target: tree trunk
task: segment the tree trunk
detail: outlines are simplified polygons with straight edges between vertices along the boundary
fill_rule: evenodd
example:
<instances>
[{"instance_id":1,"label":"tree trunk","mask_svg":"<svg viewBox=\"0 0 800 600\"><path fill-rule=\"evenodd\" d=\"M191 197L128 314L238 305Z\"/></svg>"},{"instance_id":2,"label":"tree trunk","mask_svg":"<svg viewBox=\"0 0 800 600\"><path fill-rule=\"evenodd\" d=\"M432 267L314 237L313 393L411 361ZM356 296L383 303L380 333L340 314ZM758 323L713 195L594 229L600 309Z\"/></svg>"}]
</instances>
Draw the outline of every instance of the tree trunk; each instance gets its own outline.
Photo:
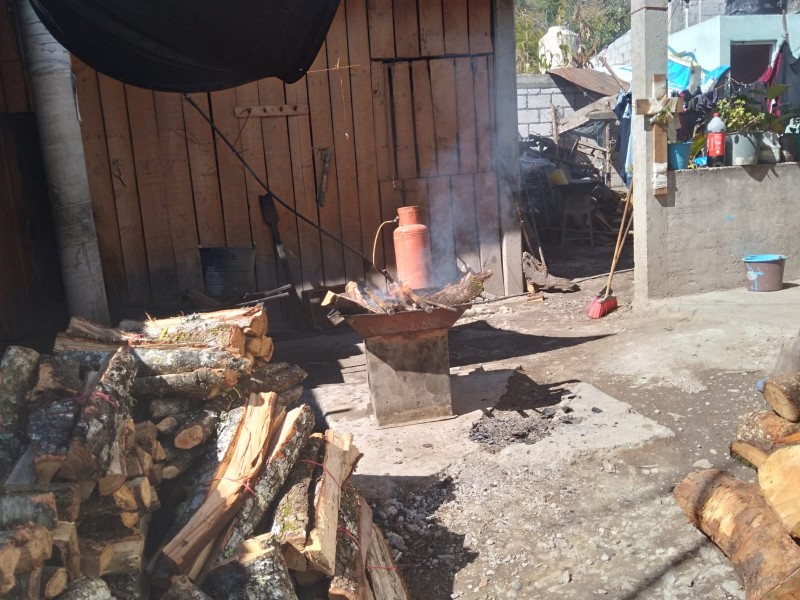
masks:
<instances>
[{"instance_id":1,"label":"tree trunk","mask_svg":"<svg viewBox=\"0 0 800 600\"><path fill-rule=\"evenodd\" d=\"M83 577L72 582L64 593L59 598L59 600L112 600L112 595L106 582L99 578L89 577Z\"/></svg>"},{"instance_id":2,"label":"tree trunk","mask_svg":"<svg viewBox=\"0 0 800 600\"><path fill-rule=\"evenodd\" d=\"M219 558L223 560L233 556L241 543L252 536L254 532L258 531L266 513L285 482L301 451L312 432L314 427L314 417L312 409L305 405L289 412L286 416L280 431L272 443L261 473L253 488L254 494L247 496L241 509L235 518L232 532L228 541Z\"/></svg>"},{"instance_id":3,"label":"tree trunk","mask_svg":"<svg viewBox=\"0 0 800 600\"><path fill-rule=\"evenodd\" d=\"M24 436L25 402L25 396L33 386L37 370L39 355L36 351L27 348L16 346L8 346L0 362L0 474L4 473L13 465L21 451L21 441Z\"/></svg>"},{"instance_id":4,"label":"tree trunk","mask_svg":"<svg viewBox=\"0 0 800 600\"><path fill-rule=\"evenodd\" d=\"M778 415L791 422L795 423L800 422L800 373L795 372L768 379L764 385L763 394L766 401Z\"/></svg>"},{"instance_id":5,"label":"tree trunk","mask_svg":"<svg viewBox=\"0 0 800 600\"><path fill-rule=\"evenodd\" d=\"M713 468L690 474L672 492L676 501L693 524L710 538L731 560L743 583L748 600L760 600L766 598L787 598L800 597L800 548L783 528L781 522L762 496L757 485L741 482L728 473Z\"/></svg>"},{"instance_id":6,"label":"tree trunk","mask_svg":"<svg viewBox=\"0 0 800 600\"><path fill-rule=\"evenodd\" d=\"M16 0L15 4L34 105L50 199L68 309L72 315L80 315L101 323L108 323L110 319L92 206L81 131L73 86L70 55L51 35L42 24L27 0Z\"/></svg>"},{"instance_id":7,"label":"tree trunk","mask_svg":"<svg viewBox=\"0 0 800 600\"><path fill-rule=\"evenodd\" d=\"M766 452L772 451L775 447L787 443L800 442L797 436L800 432L800 424L787 421L772 411L753 411L741 417L737 429L736 437L737 441L748 443Z\"/></svg>"}]
</instances>

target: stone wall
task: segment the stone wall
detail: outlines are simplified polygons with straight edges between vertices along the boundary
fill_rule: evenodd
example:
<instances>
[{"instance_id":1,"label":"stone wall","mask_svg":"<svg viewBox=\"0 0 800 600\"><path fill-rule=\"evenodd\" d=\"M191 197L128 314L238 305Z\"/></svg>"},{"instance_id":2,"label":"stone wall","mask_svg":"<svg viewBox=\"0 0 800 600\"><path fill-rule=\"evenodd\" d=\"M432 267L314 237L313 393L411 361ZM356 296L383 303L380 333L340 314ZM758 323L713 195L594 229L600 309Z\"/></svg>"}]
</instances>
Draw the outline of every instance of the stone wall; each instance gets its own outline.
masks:
<instances>
[{"instance_id":1,"label":"stone wall","mask_svg":"<svg viewBox=\"0 0 800 600\"><path fill-rule=\"evenodd\" d=\"M560 78L545 74L526 75L517 75L518 122L520 137L525 138L530 134L542 135L549 137L553 135L552 124L552 112L551 105L556 107L560 119L600 98L599 94L586 93L580 88Z\"/></svg>"},{"instance_id":2,"label":"stone wall","mask_svg":"<svg viewBox=\"0 0 800 600\"><path fill-rule=\"evenodd\" d=\"M800 202L797 191L800 180L800 167L797 163L680 171L670 174L670 194L660 206L648 207L647 218L648 236L654 236L654 244L648 244L650 255L643 263L648 265L647 284L647 298L663 298L736 288L742 289L747 285L742 257L752 254L788 254L784 280L800 280Z\"/></svg>"}]
</instances>

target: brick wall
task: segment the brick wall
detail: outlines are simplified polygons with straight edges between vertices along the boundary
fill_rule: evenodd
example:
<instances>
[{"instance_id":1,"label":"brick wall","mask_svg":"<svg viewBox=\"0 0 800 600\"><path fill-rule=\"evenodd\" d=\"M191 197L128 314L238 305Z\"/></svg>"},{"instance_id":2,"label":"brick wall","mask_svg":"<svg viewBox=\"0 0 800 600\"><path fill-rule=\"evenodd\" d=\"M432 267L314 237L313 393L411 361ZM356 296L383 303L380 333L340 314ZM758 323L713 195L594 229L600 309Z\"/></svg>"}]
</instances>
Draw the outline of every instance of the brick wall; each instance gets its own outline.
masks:
<instances>
[{"instance_id":1,"label":"brick wall","mask_svg":"<svg viewBox=\"0 0 800 600\"><path fill-rule=\"evenodd\" d=\"M587 105L600 97L596 94L587 94L581 89L560 78L555 78L546 74L526 75L517 76L518 121L520 137L525 138L530 134L552 136L552 115L551 104L557 109L559 119Z\"/></svg>"}]
</instances>

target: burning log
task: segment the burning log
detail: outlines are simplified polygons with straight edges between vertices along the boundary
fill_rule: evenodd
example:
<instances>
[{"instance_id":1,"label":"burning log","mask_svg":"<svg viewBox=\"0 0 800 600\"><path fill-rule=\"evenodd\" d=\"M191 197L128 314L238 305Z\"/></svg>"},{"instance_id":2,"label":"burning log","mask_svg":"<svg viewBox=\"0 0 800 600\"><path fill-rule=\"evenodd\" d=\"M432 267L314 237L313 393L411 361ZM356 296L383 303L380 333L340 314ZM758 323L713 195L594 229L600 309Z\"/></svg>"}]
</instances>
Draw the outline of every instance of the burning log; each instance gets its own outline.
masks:
<instances>
[{"instance_id":1,"label":"burning log","mask_svg":"<svg viewBox=\"0 0 800 600\"><path fill-rule=\"evenodd\" d=\"M753 600L768 598L789 598L800 595L800 579L796 576L800 568L800 548L784 529L780 521L760 493L757 485L741 482L728 473L712 469L708 469L689 475L674 489L673 496L692 523L712 540L731 560L743 584L747 598Z\"/></svg>"},{"instance_id":2,"label":"burning log","mask_svg":"<svg viewBox=\"0 0 800 600\"><path fill-rule=\"evenodd\" d=\"M484 290L484 282L492 276L492 270L486 270L477 274L471 273L467 273L459 282L447 285L439 291L422 297L425 301L452 307L471 303L474 299L482 294Z\"/></svg>"},{"instance_id":3,"label":"burning log","mask_svg":"<svg viewBox=\"0 0 800 600\"><path fill-rule=\"evenodd\" d=\"M367 295L380 310L381 313L392 315L396 313L396 307L381 299L375 291L368 287L365 287L364 290Z\"/></svg>"}]
</instances>

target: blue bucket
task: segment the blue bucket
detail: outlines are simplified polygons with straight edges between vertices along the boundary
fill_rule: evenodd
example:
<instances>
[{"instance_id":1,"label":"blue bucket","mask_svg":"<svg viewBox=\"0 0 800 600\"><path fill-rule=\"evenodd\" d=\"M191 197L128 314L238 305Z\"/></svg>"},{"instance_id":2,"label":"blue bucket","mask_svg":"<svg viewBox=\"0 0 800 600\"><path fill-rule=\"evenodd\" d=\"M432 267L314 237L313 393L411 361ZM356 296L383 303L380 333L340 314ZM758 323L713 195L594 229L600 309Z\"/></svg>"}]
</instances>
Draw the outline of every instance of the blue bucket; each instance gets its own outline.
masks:
<instances>
[{"instance_id":1,"label":"blue bucket","mask_svg":"<svg viewBox=\"0 0 800 600\"><path fill-rule=\"evenodd\" d=\"M687 169L690 163L690 151L692 146L692 142L684 142L680 143L672 143L668 144L668 170L682 170Z\"/></svg>"},{"instance_id":2,"label":"blue bucket","mask_svg":"<svg viewBox=\"0 0 800 600\"><path fill-rule=\"evenodd\" d=\"M742 258L745 265L749 291L764 292L781 290L783 287L783 278L786 256L774 254L762 254L758 255L750 255Z\"/></svg>"}]
</instances>

